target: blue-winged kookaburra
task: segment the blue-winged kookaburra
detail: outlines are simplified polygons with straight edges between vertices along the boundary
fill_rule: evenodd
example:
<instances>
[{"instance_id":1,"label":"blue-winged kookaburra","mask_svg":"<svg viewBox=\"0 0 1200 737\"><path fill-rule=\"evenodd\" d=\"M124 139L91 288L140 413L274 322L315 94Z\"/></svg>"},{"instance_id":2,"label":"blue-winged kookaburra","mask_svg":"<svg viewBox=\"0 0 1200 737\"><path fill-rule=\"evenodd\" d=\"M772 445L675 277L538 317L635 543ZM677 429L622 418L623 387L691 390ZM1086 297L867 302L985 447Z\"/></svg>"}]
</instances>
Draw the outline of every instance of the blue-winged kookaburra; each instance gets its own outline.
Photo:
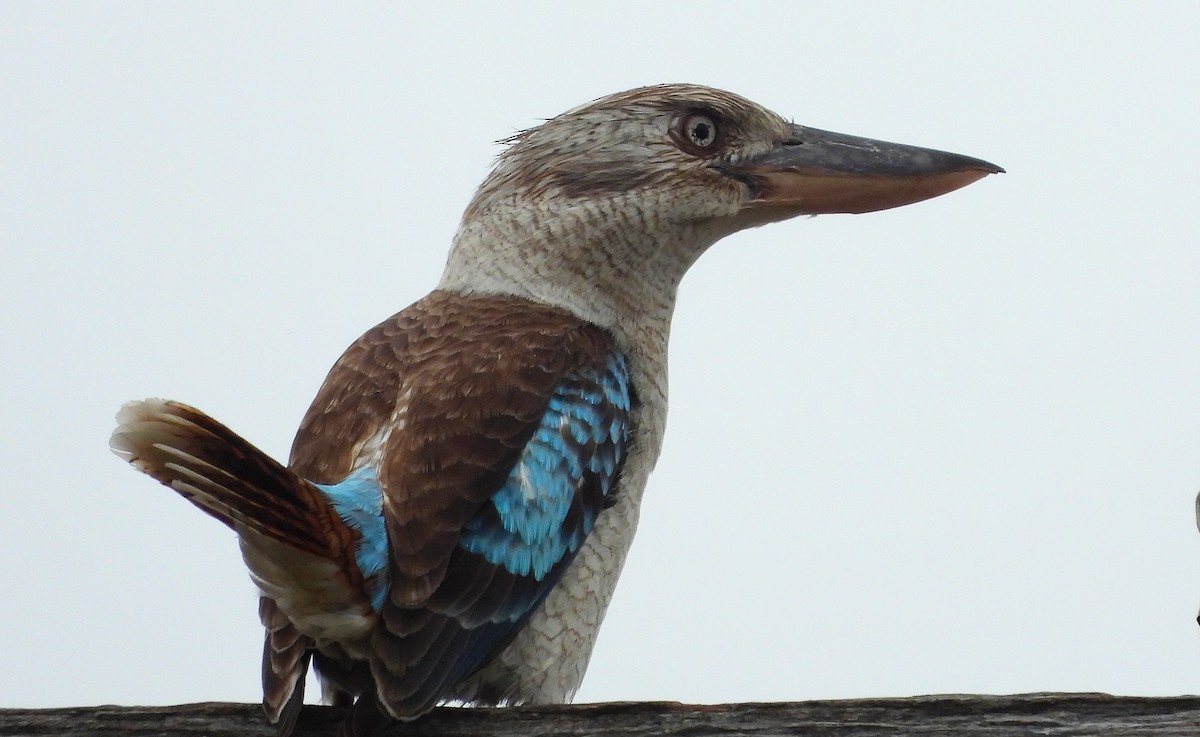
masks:
<instances>
[{"instance_id":1,"label":"blue-winged kookaburra","mask_svg":"<svg viewBox=\"0 0 1200 737\"><path fill-rule=\"evenodd\" d=\"M363 335L337 360L303 420L284 466L205 414L184 404L157 399L128 403L110 442L116 453L233 529L262 598L264 708L285 736L294 726L310 661L332 701L355 704L345 728L421 716L443 701L481 705L566 702L579 686L636 527L642 493L661 448L667 413L667 342L678 285L689 267L711 244L736 231L800 215L867 212L905 205L955 190L1002 169L974 158L822 131L797 125L737 95L698 85L661 85L605 96L512 137L466 210L437 289Z\"/></svg>"}]
</instances>

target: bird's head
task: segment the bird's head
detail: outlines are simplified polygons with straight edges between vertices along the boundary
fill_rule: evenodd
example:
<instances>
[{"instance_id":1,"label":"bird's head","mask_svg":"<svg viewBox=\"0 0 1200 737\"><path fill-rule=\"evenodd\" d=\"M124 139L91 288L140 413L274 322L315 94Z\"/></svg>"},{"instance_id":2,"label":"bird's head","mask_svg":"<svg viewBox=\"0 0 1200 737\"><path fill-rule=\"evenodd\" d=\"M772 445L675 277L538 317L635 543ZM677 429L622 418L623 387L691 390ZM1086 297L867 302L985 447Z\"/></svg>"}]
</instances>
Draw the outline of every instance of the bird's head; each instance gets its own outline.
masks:
<instances>
[{"instance_id":1,"label":"bird's head","mask_svg":"<svg viewBox=\"0 0 1200 737\"><path fill-rule=\"evenodd\" d=\"M832 133L798 125L736 94L701 86L676 84L641 88L608 96L581 106L512 137L466 211L443 281L443 287L522 294L584 313L615 313L583 315L604 324L620 318L621 306L607 303L624 299L637 303L665 290L673 301L674 288L691 263L714 241L737 230L802 215L869 212L909 204L957 189L1001 169L993 164L960 155Z\"/></svg>"}]
</instances>

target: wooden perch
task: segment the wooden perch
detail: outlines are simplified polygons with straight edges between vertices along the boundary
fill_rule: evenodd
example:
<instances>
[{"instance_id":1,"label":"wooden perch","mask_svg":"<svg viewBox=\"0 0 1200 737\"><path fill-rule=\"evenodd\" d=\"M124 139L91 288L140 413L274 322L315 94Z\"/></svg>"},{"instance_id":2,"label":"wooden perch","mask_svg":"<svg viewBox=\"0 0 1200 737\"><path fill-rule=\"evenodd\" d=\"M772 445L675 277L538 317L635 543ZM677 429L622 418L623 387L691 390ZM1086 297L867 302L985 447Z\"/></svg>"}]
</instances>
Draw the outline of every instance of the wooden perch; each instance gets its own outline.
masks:
<instances>
[{"instance_id":1,"label":"wooden perch","mask_svg":"<svg viewBox=\"0 0 1200 737\"><path fill-rule=\"evenodd\" d=\"M880 737L888 735L953 735L967 737L1024 737L1031 734L1190 737L1200 736L1200 696L1142 698L1089 694L1049 693L1012 696L945 695L907 698L712 705L703 706L656 702L627 702L548 707L518 707L499 709L441 708L424 718L388 729L388 737L557 737L702 737L812 735L839 737ZM0 709L0 735L161 735L230 737L273 736L274 731L255 704L202 703L168 707L78 707L40 710ZM295 737L333 736L342 714L332 707L305 706Z\"/></svg>"}]
</instances>

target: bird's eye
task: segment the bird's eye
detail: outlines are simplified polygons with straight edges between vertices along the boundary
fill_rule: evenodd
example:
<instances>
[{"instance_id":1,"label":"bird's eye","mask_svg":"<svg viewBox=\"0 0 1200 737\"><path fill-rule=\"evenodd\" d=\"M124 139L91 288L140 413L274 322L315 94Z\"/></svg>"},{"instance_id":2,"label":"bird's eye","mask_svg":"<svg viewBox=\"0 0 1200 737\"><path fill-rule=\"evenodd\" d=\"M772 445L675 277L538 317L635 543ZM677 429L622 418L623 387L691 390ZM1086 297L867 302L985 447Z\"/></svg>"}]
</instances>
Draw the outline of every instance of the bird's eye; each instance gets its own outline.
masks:
<instances>
[{"instance_id":1,"label":"bird's eye","mask_svg":"<svg viewBox=\"0 0 1200 737\"><path fill-rule=\"evenodd\" d=\"M685 131L690 141L694 144L700 147L709 147L715 139L716 133L716 128L711 119L706 116L697 114L689 117L685 124Z\"/></svg>"},{"instance_id":2,"label":"bird's eye","mask_svg":"<svg viewBox=\"0 0 1200 737\"><path fill-rule=\"evenodd\" d=\"M707 115L699 113L693 113L684 119L679 130L683 142L696 153L712 149L718 138L718 129L712 118Z\"/></svg>"}]
</instances>

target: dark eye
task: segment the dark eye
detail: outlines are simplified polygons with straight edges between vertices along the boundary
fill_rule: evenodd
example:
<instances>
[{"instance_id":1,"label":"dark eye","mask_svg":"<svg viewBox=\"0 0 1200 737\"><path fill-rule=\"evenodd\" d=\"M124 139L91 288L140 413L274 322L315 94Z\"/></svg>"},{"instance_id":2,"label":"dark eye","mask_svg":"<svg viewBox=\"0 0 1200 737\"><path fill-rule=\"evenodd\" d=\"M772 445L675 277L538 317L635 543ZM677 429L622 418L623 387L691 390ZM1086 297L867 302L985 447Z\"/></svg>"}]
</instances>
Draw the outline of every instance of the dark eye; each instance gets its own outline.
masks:
<instances>
[{"instance_id":1,"label":"dark eye","mask_svg":"<svg viewBox=\"0 0 1200 737\"><path fill-rule=\"evenodd\" d=\"M683 121L680 128L680 136L686 144L696 152L713 148L718 137L718 129L712 118L707 115L699 113L694 113L687 116Z\"/></svg>"}]
</instances>

